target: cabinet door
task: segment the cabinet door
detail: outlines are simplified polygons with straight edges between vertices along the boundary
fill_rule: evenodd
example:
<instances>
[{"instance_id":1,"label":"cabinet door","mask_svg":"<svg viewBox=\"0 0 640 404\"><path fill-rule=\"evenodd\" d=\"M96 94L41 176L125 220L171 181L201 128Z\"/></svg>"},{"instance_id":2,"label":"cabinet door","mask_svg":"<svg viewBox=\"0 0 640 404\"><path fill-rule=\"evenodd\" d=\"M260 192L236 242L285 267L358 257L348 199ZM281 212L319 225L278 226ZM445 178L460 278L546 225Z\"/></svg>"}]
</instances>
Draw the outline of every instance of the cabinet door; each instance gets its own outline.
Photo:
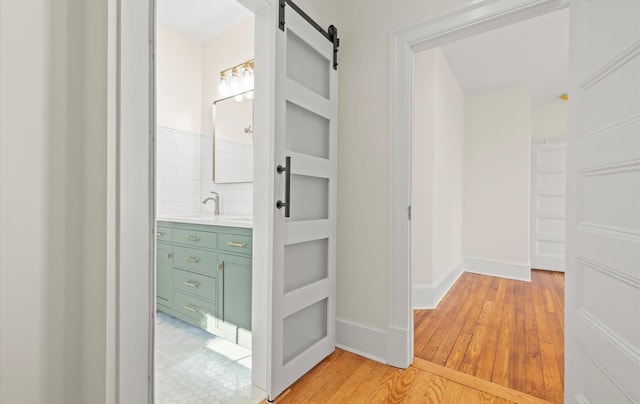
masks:
<instances>
[{"instance_id":1,"label":"cabinet door","mask_svg":"<svg viewBox=\"0 0 640 404\"><path fill-rule=\"evenodd\" d=\"M236 256L228 254L220 254L221 271L219 303L219 309L220 317L223 321L231 323L247 330L251 330L251 283L252 275L251 258Z\"/></svg>"},{"instance_id":2,"label":"cabinet door","mask_svg":"<svg viewBox=\"0 0 640 404\"><path fill-rule=\"evenodd\" d=\"M161 304L169 307L171 306L172 286L173 246L162 243L157 243L156 256L156 290L157 304Z\"/></svg>"}]
</instances>

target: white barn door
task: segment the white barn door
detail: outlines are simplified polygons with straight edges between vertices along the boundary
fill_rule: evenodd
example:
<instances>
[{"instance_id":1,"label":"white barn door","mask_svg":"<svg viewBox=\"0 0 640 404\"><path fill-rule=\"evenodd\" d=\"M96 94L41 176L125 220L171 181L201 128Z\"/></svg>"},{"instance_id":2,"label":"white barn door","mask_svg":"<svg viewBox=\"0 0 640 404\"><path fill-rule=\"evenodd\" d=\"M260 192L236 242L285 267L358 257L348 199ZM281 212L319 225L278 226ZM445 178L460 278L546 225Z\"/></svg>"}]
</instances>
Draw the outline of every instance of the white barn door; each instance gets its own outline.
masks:
<instances>
[{"instance_id":1,"label":"white barn door","mask_svg":"<svg viewBox=\"0 0 640 404\"><path fill-rule=\"evenodd\" d=\"M571 2L570 134L567 146L568 155L566 303L566 371L565 403L640 403L640 0L576 0Z\"/></svg>"},{"instance_id":2,"label":"white barn door","mask_svg":"<svg viewBox=\"0 0 640 404\"><path fill-rule=\"evenodd\" d=\"M295 10L290 2L274 2L276 6L283 5L276 14L284 15L284 24L273 25L276 33L275 124L275 158L277 167L273 167L276 200L273 209L273 270L271 281L269 331L270 362L267 380L267 397L272 400L324 358L335 350L335 274L337 119L337 72L334 67L334 45Z\"/></svg>"},{"instance_id":3,"label":"white barn door","mask_svg":"<svg viewBox=\"0 0 640 404\"><path fill-rule=\"evenodd\" d=\"M564 271L565 265L565 238L566 174L566 142L535 145L532 148L531 191L531 221L530 225L531 233L530 239L531 263L531 268L559 271Z\"/></svg>"}]
</instances>

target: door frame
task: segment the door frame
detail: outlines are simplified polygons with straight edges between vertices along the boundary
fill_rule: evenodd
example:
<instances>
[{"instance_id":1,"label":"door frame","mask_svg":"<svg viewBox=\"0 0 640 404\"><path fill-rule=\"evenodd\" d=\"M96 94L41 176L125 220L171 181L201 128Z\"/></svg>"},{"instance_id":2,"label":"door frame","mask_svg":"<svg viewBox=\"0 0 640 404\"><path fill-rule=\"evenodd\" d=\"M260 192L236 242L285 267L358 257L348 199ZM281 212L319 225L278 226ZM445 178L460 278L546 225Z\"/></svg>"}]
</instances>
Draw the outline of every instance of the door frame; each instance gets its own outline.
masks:
<instances>
[{"instance_id":1,"label":"door frame","mask_svg":"<svg viewBox=\"0 0 640 404\"><path fill-rule=\"evenodd\" d=\"M107 355L113 355L108 358L108 387L113 389L108 402L123 403L151 403L153 399L153 330L155 299L154 249L155 245L155 198L154 194L155 102L154 52L155 46L155 0L147 0L132 2L116 2L111 0L109 34L111 50L107 58L111 68L109 90L114 111L109 117L109 125L115 132L115 150L108 160L113 166L114 188L109 197L113 207L116 224L113 237L114 265L107 277L107 293L116 309L108 314ZM273 112L269 100L273 98L274 87L269 62L256 70L255 87L261 94L254 102L254 116L256 132L263 128L254 145L256 158L254 164L255 183L254 188L254 237L258 234L253 250L252 305L252 347L253 351L252 384L263 389L266 385L267 343L267 280L271 262L271 237L273 225L270 220L271 204L258 202L273 199L273 181L270 167L274 165L273 142ZM275 50L275 36L271 21L271 0L236 0L255 14L255 59L270 60Z\"/></svg>"},{"instance_id":2,"label":"door frame","mask_svg":"<svg viewBox=\"0 0 640 404\"><path fill-rule=\"evenodd\" d=\"M412 102L413 74L413 58L416 53L477 34L565 8L569 6L569 0L499 0L488 4L480 3L470 5L404 29L392 33L390 40L390 87L391 91L389 129L390 170L389 181L389 219L390 237L388 325L387 330L387 363L400 368L407 368L413 361L413 342L414 338L410 258L410 230L408 216L410 206Z\"/></svg>"}]
</instances>

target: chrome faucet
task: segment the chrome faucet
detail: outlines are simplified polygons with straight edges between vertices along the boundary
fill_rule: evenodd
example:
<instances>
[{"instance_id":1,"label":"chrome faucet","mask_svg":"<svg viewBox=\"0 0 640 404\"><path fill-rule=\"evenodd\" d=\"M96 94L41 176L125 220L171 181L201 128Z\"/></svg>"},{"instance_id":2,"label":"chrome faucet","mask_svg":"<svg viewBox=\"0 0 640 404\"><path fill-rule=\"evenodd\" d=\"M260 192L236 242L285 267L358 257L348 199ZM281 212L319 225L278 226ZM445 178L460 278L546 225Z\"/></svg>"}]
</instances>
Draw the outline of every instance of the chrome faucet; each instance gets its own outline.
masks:
<instances>
[{"instance_id":1,"label":"chrome faucet","mask_svg":"<svg viewBox=\"0 0 640 404\"><path fill-rule=\"evenodd\" d=\"M219 208L220 202L220 197L218 193L213 191L209 192L214 195L213 197L209 197L203 200L201 204L205 204L209 201L213 201L215 205L214 210L214 215L218 216L219 214L220 216L220 206Z\"/></svg>"}]
</instances>

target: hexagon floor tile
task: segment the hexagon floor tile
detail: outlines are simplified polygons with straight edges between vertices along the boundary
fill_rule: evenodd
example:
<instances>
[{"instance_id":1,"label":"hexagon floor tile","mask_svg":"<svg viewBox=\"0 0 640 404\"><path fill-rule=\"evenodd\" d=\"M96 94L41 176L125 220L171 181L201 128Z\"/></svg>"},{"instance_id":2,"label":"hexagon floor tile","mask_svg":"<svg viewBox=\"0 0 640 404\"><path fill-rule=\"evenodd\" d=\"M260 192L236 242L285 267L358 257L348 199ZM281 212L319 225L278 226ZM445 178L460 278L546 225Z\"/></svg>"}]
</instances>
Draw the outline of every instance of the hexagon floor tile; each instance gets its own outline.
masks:
<instances>
[{"instance_id":1,"label":"hexagon floor tile","mask_svg":"<svg viewBox=\"0 0 640 404\"><path fill-rule=\"evenodd\" d=\"M200 404L227 403L251 388L251 369L245 364L250 363L250 352L242 349L215 336L162 312L157 312L155 335L155 404ZM211 348L223 346L229 344L228 355L223 355L221 350Z\"/></svg>"}]
</instances>

